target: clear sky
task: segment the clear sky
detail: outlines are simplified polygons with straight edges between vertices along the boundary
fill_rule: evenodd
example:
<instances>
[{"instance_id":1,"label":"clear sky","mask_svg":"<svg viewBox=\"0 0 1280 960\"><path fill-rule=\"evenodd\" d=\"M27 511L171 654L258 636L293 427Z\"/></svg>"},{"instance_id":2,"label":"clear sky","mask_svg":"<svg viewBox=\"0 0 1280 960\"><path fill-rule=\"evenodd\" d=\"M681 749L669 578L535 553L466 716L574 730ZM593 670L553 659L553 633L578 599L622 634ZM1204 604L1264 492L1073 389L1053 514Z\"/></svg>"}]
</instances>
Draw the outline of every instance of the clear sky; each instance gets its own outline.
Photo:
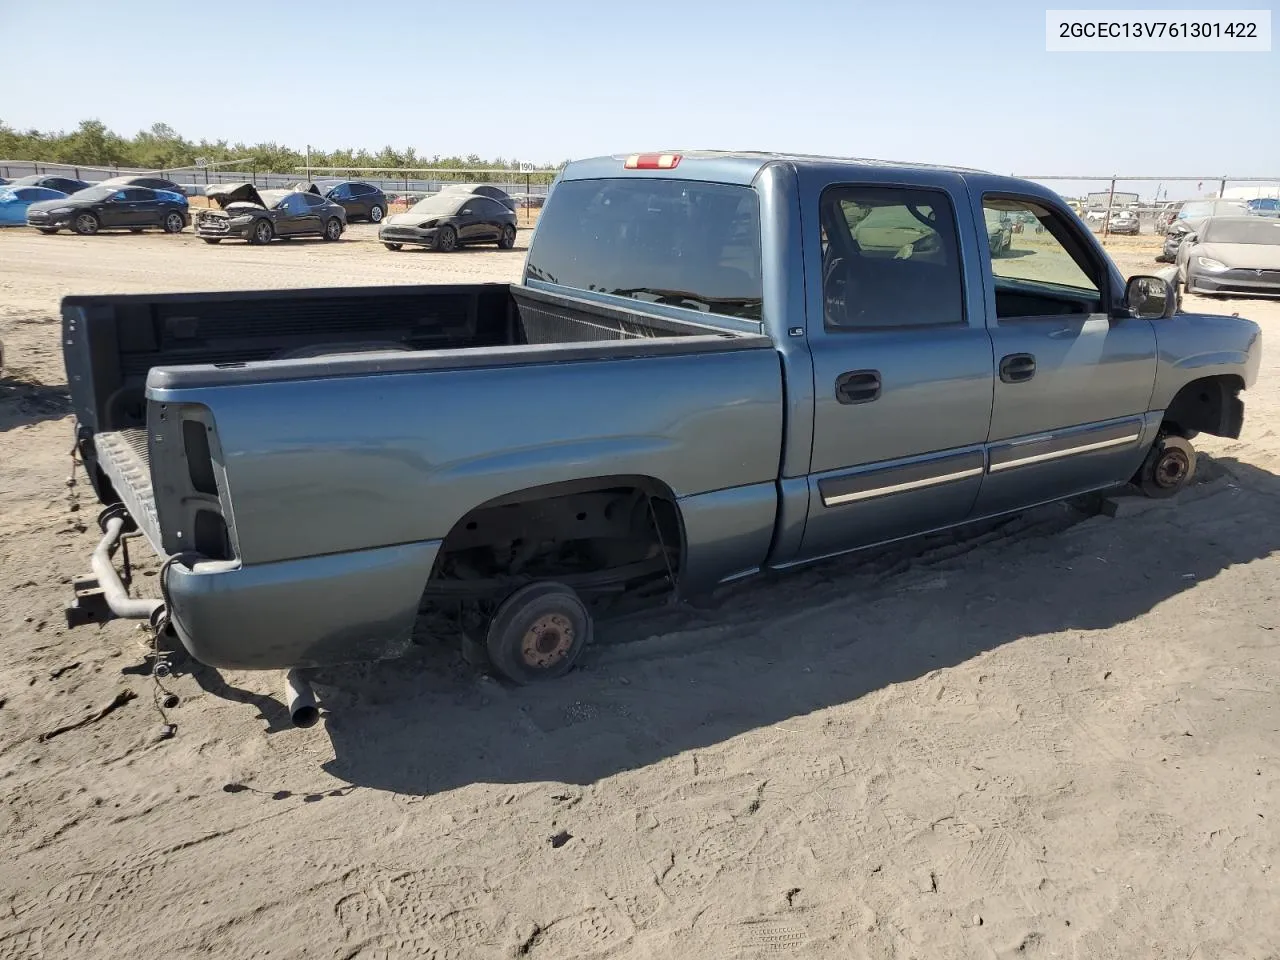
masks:
<instances>
[{"instance_id":1,"label":"clear sky","mask_svg":"<svg viewBox=\"0 0 1280 960\"><path fill-rule=\"evenodd\" d=\"M544 0L540 2L239 2L0 0L0 118L18 128L70 128L89 117L127 134L163 120L187 137L339 147L415 146L420 152L551 161L603 153L690 146L765 149L951 163L1010 173L1280 174L1280 54L1046 53L1044 9L1104 6L1101 0L994 3L824 0L709 2ZM1207 3L1121 1L1120 7L1203 8ZM1263 6L1243 0L1226 7Z\"/></svg>"}]
</instances>

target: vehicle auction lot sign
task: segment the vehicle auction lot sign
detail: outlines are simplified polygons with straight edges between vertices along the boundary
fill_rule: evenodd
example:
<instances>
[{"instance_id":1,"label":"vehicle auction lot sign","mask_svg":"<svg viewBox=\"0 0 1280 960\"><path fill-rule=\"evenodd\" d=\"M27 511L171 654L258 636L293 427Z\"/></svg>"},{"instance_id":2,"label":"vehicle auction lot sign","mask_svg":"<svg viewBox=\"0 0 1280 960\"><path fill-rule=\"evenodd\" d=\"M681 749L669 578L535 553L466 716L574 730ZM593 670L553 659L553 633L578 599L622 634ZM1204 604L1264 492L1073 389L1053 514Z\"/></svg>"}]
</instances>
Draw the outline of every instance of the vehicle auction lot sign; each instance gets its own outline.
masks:
<instances>
[{"instance_id":1,"label":"vehicle auction lot sign","mask_svg":"<svg viewBox=\"0 0 1280 960\"><path fill-rule=\"evenodd\" d=\"M1046 10L1046 50L1050 52L1271 52L1271 10Z\"/></svg>"}]
</instances>

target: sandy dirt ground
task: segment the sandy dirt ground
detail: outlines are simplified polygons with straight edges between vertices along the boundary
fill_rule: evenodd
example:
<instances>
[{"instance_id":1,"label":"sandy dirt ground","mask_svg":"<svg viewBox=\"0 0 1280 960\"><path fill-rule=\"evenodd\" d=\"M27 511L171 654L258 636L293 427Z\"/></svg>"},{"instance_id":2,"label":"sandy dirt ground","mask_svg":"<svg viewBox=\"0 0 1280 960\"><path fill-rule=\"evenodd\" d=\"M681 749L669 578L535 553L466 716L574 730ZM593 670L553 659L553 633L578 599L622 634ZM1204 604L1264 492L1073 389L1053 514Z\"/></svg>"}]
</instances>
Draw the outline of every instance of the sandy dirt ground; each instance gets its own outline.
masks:
<instances>
[{"instance_id":1,"label":"sandy dirt ground","mask_svg":"<svg viewBox=\"0 0 1280 960\"><path fill-rule=\"evenodd\" d=\"M1255 958L1280 957L1280 608L1277 604L1280 534L1280 304L1195 300L1194 307L1257 318L1271 342L1239 442L1202 437L1201 482L1174 502L1124 501L1116 518L1062 507L734 586L705 601L607 627L579 670L546 688L514 689L477 675L451 650L425 643L404 662L326 674L320 690L328 715L313 729L288 728L276 675L198 671L166 680L179 705L165 709L144 660L146 634L124 622L66 630L61 612L96 540L92 494L66 485L71 429L59 352L58 301L64 294L516 279L524 252L388 253L359 226L342 242L205 247L189 235L73 237L0 232L0 337L7 345L0 423L0 958L481 958L496 957ZM1155 244L1148 238L1110 244L1127 273L1149 271Z\"/></svg>"}]
</instances>

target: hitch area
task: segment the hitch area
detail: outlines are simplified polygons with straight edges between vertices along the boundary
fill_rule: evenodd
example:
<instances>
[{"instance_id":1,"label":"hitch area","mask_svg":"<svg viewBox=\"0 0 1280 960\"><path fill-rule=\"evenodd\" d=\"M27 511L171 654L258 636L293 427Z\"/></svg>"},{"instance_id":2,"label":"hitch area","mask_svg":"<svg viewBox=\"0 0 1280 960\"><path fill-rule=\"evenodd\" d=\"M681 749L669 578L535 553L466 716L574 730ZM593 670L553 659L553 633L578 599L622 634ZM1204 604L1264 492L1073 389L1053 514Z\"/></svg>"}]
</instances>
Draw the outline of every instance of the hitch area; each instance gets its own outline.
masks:
<instances>
[{"instance_id":1,"label":"hitch area","mask_svg":"<svg viewBox=\"0 0 1280 960\"><path fill-rule=\"evenodd\" d=\"M65 610L67 625L73 627L92 622L101 623L117 618L146 620L156 629L164 619L164 602L159 599L140 599L129 596L128 588L132 580L132 570L128 549L128 538L138 535L137 527L122 504L115 504L105 508L99 515L97 521L103 535L91 558L91 572L74 580L74 598ZM118 551L124 575L116 571L114 558Z\"/></svg>"}]
</instances>

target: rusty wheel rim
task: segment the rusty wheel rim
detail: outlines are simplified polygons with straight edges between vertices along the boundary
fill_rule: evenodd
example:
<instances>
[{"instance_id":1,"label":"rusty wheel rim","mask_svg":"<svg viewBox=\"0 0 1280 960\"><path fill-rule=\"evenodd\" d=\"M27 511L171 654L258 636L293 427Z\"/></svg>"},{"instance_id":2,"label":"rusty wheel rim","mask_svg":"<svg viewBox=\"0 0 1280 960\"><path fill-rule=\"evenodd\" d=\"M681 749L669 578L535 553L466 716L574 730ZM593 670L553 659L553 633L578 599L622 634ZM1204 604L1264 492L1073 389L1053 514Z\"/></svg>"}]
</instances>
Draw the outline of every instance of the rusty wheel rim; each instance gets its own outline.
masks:
<instances>
[{"instance_id":1,"label":"rusty wheel rim","mask_svg":"<svg viewBox=\"0 0 1280 960\"><path fill-rule=\"evenodd\" d=\"M1165 452L1157 463L1154 473L1155 479L1158 485L1166 489L1175 487L1183 481L1189 471L1189 460L1184 452L1176 449L1172 449Z\"/></svg>"},{"instance_id":2,"label":"rusty wheel rim","mask_svg":"<svg viewBox=\"0 0 1280 960\"><path fill-rule=\"evenodd\" d=\"M552 613L542 615L532 622L526 630L521 641L521 657L528 666L543 669L553 666L567 655L573 644L575 636L575 630L569 618L561 614Z\"/></svg>"}]
</instances>

